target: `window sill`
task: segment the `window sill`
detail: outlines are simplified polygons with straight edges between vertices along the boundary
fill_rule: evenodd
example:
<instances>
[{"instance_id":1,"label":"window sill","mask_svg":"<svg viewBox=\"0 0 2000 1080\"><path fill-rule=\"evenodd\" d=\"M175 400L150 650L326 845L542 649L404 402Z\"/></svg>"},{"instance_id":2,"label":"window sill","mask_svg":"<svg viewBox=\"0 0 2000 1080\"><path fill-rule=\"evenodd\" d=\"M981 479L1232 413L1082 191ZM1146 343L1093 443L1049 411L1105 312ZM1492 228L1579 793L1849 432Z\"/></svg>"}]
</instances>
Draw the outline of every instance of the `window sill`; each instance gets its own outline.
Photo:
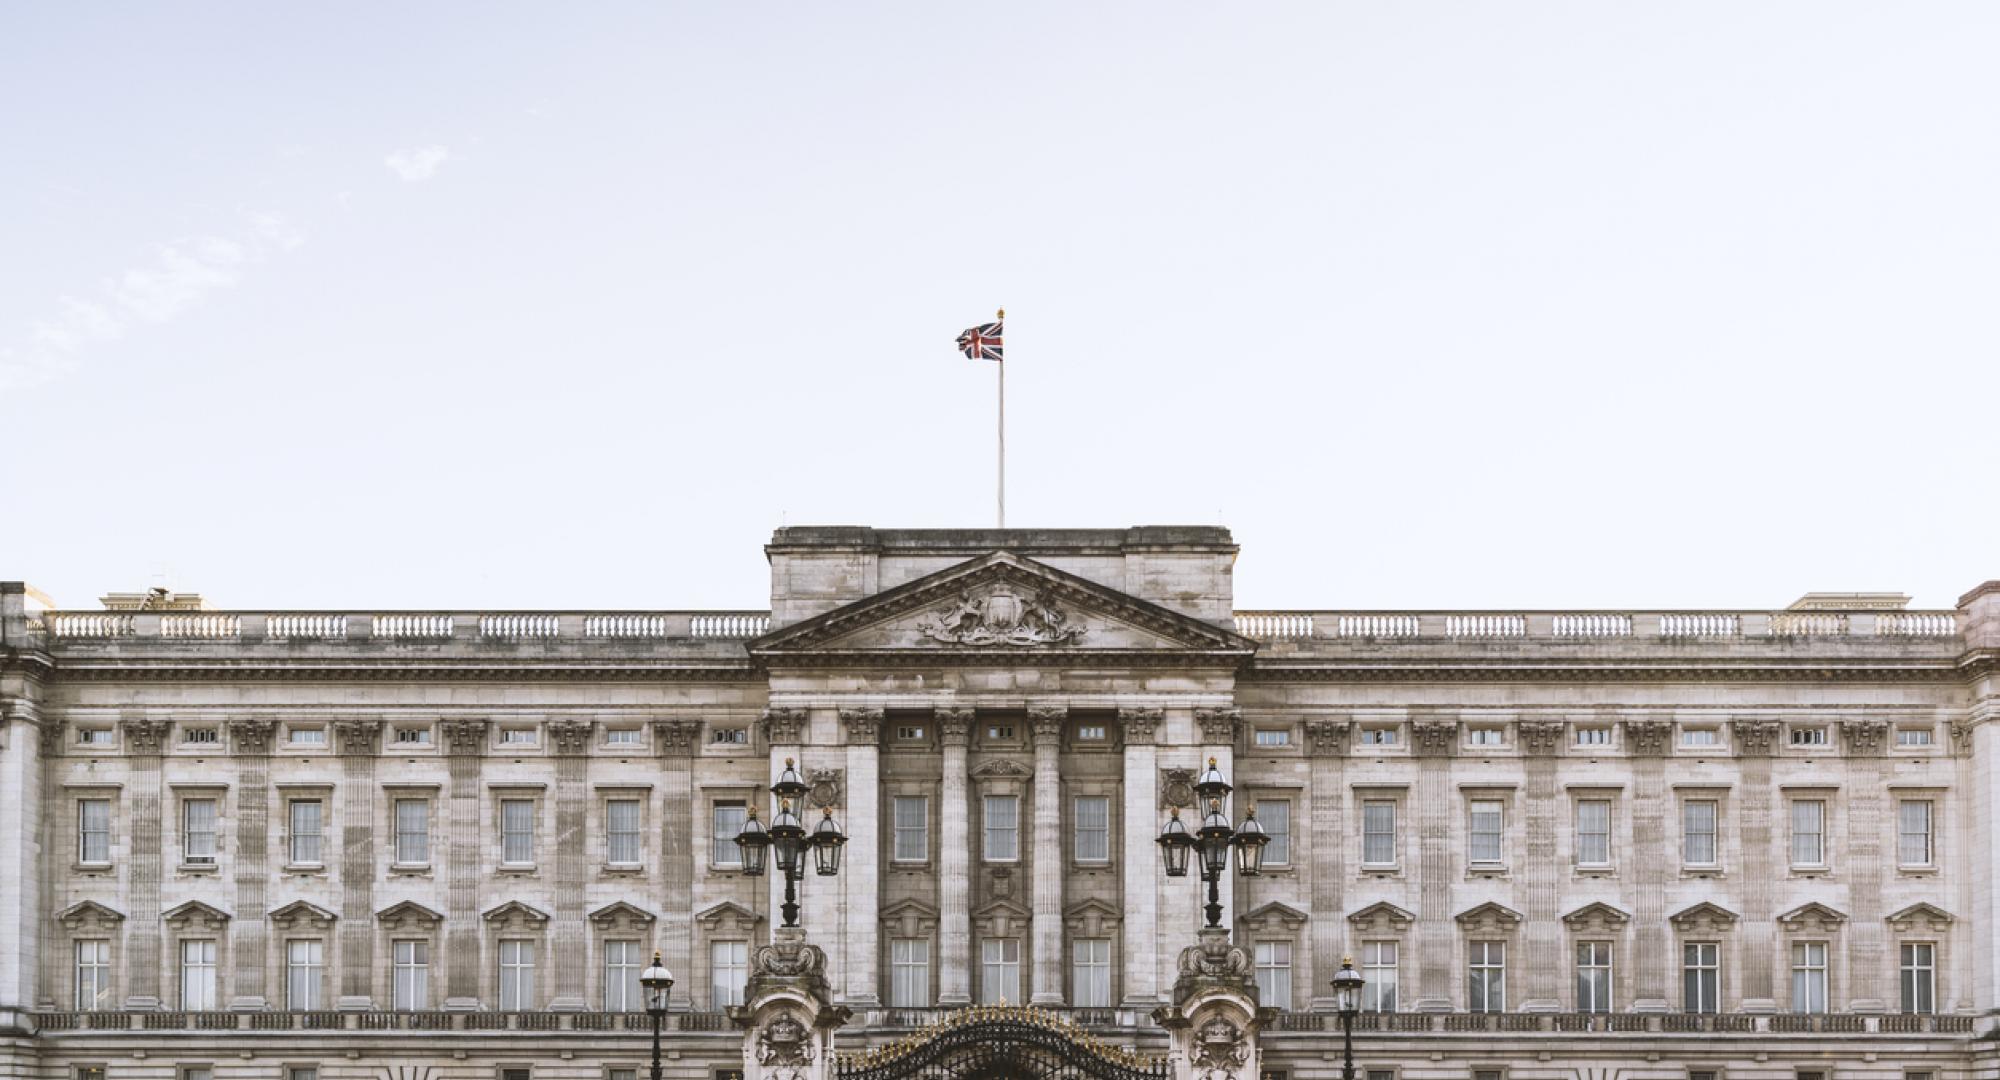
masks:
<instances>
[{"instance_id":1,"label":"window sill","mask_svg":"<svg viewBox=\"0 0 2000 1080\"><path fill-rule=\"evenodd\" d=\"M496 868L496 873L503 875L532 876L536 874L538 867L534 864L503 864Z\"/></svg>"},{"instance_id":2,"label":"window sill","mask_svg":"<svg viewBox=\"0 0 2000 1080\"><path fill-rule=\"evenodd\" d=\"M1574 866L1574 877L1578 879L1599 879L1616 878L1618 869L1613 865Z\"/></svg>"},{"instance_id":3,"label":"window sill","mask_svg":"<svg viewBox=\"0 0 2000 1080\"><path fill-rule=\"evenodd\" d=\"M183 863L177 866L177 872L183 874L212 874L218 872L219 866L214 862L207 863Z\"/></svg>"},{"instance_id":4,"label":"window sill","mask_svg":"<svg viewBox=\"0 0 2000 1080\"><path fill-rule=\"evenodd\" d=\"M743 864L710 864L709 869L711 873L734 875L741 874L743 870Z\"/></svg>"},{"instance_id":5,"label":"window sill","mask_svg":"<svg viewBox=\"0 0 2000 1080\"><path fill-rule=\"evenodd\" d=\"M282 872L288 874L315 875L323 875L327 873L327 867L323 864L316 863L312 864L288 864L282 867Z\"/></svg>"},{"instance_id":6,"label":"window sill","mask_svg":"<svg viewBox=\"0 0 2000 1080\"><path fill-rule=\"evenodd\" d=\"M78 862L72 864L72 871L77 873L96 874L106 873L114 870L114 864L110 862Z\"/></svg>"},{"instance_id":7,"label":"window sill","mask_svg":"<svg viewBox=\"0 0 2000 1080\"><path fill-rule=\"evenodd\" d=\"M602 874L610 876L634 876L643 875L644 871L643 864L631 863L604 864L601 869Z\"/></svg>"},{"instance_id":8,"label":"window sill","mask_svg":"<svg viewBox=\"0 0 2000 1080\"><path fill-rule=\"evenodd\" d=\"M1683 867L1680 875L1682 879L1722 879L1726 876L1722 868L1718 867Z\"/></svg>"},{"instance_id":9,"label":"window sill","mask_svg":"<svg viewBox=\"0 0 2000 1080\"><path fill-rule=\"evenodd\" d=\"M1399 865L1393 864L1364 864L1361 868L1361 873L1368 876L1385 877L1398 877L1402 875L1402 871Z\"/></svg>"},{"instance_id":10,"label":"window sill","mask_svg":"<svg viewBox=\"0 0 2000 1080\"><path fill-rule=\"evenodd\" d=\"M897 870L927 870L930 865L929 859L891 859L890 864L891 868Z\"/></svg>"},{"instance_id":11,"label":"window sill","mask_svg":"<svg viewBox=\"0 0 2000 1080\"><path fill-rule=\"evenodd\" d=\"M1510 875L1507 866L1474 866L1467 869L1466 876L1467 880L1495 879L1502 880L1508 879Z\"/></svg>"},{"instance_id":12,"label":"window sill","mask_svg":"<svg viewBox=\"0 0 2000 1080\"><path fill-rule=\"evenodd\" d=\"M395 863L390 866L389 871L392 875L405 876L431 876L433 867L427 863Z\"/></svg>"},{"instance_id":13,"label":"window sill","mask_svg":"<svg viewBox=\"0 0 2000 1080\"><path fill-rule=\"evenodd\" d=\"M1895 871L1899 877L1935 877L1940 872L1936 866L1898 866Z\"/></svg>"},{"instance_id":14,"label":"window sill","mask_svg":"<svg viewBox=\"0 0 2000 1080\"><path fill-rule=\"evenodd\" d=\"M1789 868L1788 878L1793 880L1800 879L1808 879L1827 878L1831 877L1831 869L1825 866L1809 867L1794 866Z\"/></svg>"}]
</instances>

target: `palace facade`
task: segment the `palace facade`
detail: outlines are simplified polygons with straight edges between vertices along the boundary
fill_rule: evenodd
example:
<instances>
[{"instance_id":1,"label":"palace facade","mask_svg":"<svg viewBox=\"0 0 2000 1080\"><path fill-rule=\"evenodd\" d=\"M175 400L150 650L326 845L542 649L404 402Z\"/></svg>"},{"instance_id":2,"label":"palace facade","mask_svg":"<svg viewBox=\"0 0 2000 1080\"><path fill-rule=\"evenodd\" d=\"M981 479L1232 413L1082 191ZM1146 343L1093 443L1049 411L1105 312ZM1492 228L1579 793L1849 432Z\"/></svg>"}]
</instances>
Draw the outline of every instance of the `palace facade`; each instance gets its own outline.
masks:
<instances>
[{"instance_id":1,"label":"palace facade","mask_svg":"<svg viewBox=\"0 0 2000 1080\"><path fill-rule=\"evenodd\" d=\"M810 825L828 809L851 838L840 874L802 881L803 924L850 1019L839 1043L864 1050L966 1003L1035 1003L1141 1054L1167 1046L1154 1020L1201 921L1198 882L1164 876L1156 835L1211 758L1272 836L1261 876L1225 879L1223 921L1254 964L1265 1072L1296 1080L1338 1077L1341 1035L1328 982L1347 956L1368 981L1354 1043L1366 1080L1944 1080L1995 1075L2000 939L1994 929L2000 581L1973 588L1953 610L1913 611L1885 594L1816 594L1788 607L1726 611L1244 612L1231 603L1236 547L1225 529L889 530L779 529L769 546L770 609L727 612L226 612L184 595L107 596L100 611L60 609L20 583L0 583L0 1040L0 1074L55 1080L637 1080L650 1048L636 977L656 949L676 977L665 1045L672 1077L711 1080L743 1057L727 1008L741 1003L753 948L770 939L783 881L743 875L734 836L789 758L805 774Z\"/></svg>"}]
</instances>

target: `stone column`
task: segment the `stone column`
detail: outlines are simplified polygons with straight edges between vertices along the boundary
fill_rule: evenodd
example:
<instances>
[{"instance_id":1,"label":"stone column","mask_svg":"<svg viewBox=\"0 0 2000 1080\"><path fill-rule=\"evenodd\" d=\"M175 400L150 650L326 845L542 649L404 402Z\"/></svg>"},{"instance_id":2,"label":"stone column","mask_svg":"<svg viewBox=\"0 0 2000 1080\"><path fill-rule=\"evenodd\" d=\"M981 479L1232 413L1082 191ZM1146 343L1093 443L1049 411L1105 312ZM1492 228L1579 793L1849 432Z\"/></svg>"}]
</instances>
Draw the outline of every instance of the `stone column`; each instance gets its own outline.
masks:
<instances>
[{"instance_id":1,"label":"stone column","mask_svg":"<svg viewBox=\"0 0 2000 1080\"><path fill-rule=\"evenodd\" d=\"M939 1004L946 1007L970 1004L970 866L968 742L975 712L968 708L947 708L935 710L942 746L942 780L940 805L939 892L940 922Z\"/></svg>"},{"instance_id":2,"label":"stone column","mask_svg":"<svg viewBox=\"0 0 2000 1080\"><path fill-rule=\"evenodd\" d=\"M1556 784L1557 752L1565 726L1559 721L1533 720L1518 723L1521 746L1526 753L1523 878L1525 887L1525 925L1522 929L1526 964L1523 998L1518 1007L1523 1012L1554 1012L1562 1009L1561 985L1570 965L1565 963L1560 906L1563 880L1568 869L1557 864L1557 835L1568 814L1560 804Z\"/></svg>"},{"instance_id":3,"label":"stone column","mask_svg":"<svg viewBox=\"0 0 2000 1080\"><path fill-rule=\"evenodd\" d=\"M1457 799L1450 787L1451 760L1459 739L1456 719L1412 717L1413 747L1418 756L1418 775L1411 809L1420 842L1417 872L1418 920L1415 928L1418 963L1417 998L1413 1004L1414 1012L1452 1011L1457 977L1452 965L1457 927L1451 909L1454 859L1451 824L1456 814Z\"/></svg>"},{"instance_id":4,"label":"stone column","mask_svg":"<svg viewBox=\"0 0 2000 1080\"><path fill-rule=\"evenodd\" d=\"M237 824L234 858L236 896L231 945L232 967L230 1010L261 1011L271 1004L266 983L269 967L268 898L270 815L270 761L276 722L272 717L237 718L229 722L230 741L237 768L234 815Z\"/></svg>"},{"instance_id":5,"label":"stone column","mask_svg":"<svg viewBox=\"0 0 2000 1080\"><path fill-rule=\"evenodd\" d=\"M1155 739L1163 711L1151 708L1121 708L1118 715L1124 741L1123 810L1123 914L1121 952L1123 972L1122 1008L1148 1010L1162 1001L1158 976L1162 952L1159 934L1160 855L1155 839L1162 822L1156 807L1158 784L1158 755Z\"/></svg>"},{"instance_id":6,"label":"stone column","mask_svg":"<svg viewBox=\"0 0 2000 1080\"><path fill-rule=\"evenodd\" d=\"M551 1012L581 1012L587 1007L586 986L589 935L585 903L591 847L588 819L591 798L587 783L588 753L594 728L591 722L560 718L547 724L549 743L555 754L556 886L554 910L547 932L554 977L554 993L547 1006Z\"/></svg>"},{"instance_id":7,"label":"stone column","mask_svg":"<svg viewBox=\"0 0 2000 1080\"><path fill-rule=\"evenodd\" d=\"M1992 719L2000 714L2000 672L1985 664L1976 677L1969 677L1966 711L1950 723L1951 747L1958 764L1956 775L1968 793L1938 802L1940 857L1971 869L1965 888L1970 918L1953 928L1951 954L1970 953L1970 967L1952 963L1953 970L1969 972L1969 984L1952 987L1950 996L1984 1012L2000 1000L2000 904L2000 888L1996 888L1994 868L2000 868L2000 727ZM1961 637L1968 656L2000 648L2000 581L1989 581L1962 595L1957 604ZM1941 831L1952 820L1961 820L1963 839ZM1945 808L1955 802L1962 806L1962 819Z\"/></svg>"},{"instance_id":8,"label":"stone column","mask_svg":"<svg viewBox=\"0 0 2000 1080\"><path fill-rule=\"evenodd\" d=\"M46 858L57 859L72 857L56 840L58 819L64 817L58 760L65 754L65 725L59 718L40 716L39 723L40 805L43 809L39 833L41 854ZM38 1008L53 1010L58 1007L57 992L67 984L63 970L70 961L65 948L67 940L60 922L54 917L61 910L58 901L58 874L40 872L38 892L41 901ZM18 711L25 702L17 700L9 706ZM37 866L57 866L55 862L41 863L38 859Z\"/></svg>"},{"instance_id":9,"label":"stone column","mask_svg":"<svg viewBox=\"0 0 2000 1080\"><path fill-rule=\"evenodd\" d=\"M693 884L696 861L691 842L694 812L693 775L694 741L699 725L693 720L674 718L653 721L656 752L661 755L660 875L662 903L657 928L664 964L672 972L681 973L670 993L670 1008L681 1010L691 1008L693 940Z\"/></svg>"},{"instance_id":10,"label":"stone column","mask_svg":"<svg viewBox=\"0 0 2000 1080\"><path fill-rule=\"evenodd\" d=\"M43 914L41 824L43 785L43 739L39 705L23 697L0 698L0 786L8 795L0 801L0 870L9 886L0 892L0 920L9 946L0 952L0 1030L24 1034L33 1032L24 1015L36 1006L41 937L46 924L56 921Z\"/></svg>"},{"instance_id":11,"label":"stone column","mask_svg":"<svg viewBox=\"0 0 2000 1080\"><path fill-rule=\"evenodd\" d=\"M1673 726L1662 719L1637 718L1624 721L1626 749L1633 763L1632 840L1631 863L1633 919L1633 1010L1644 1012L1663 1012L1671 1007L1669 994L1678 970L1677 958L1671 957L1665 895L1669 870L1680 865L1680 853L1674 849L1667 824L1678 811L1665 796L1664 761Z\"/></svg>"},{"instance_id":12,"label":"stone column","mask_svg":"<svg viewBox=\"0 0 2000 1080\"><path fill-rule=\"evenodd\" d=\"M158 1010L162 1004L162 973L168 962L162 951L161 917L162 829L165 800L162 753L170 722L135 713L121 717L122 740L130 756L131 795L122 808L131 839L128 885L130 906L124 963L129 989L125 1009L140 1011Z\"/></svg>"},{"instance_id":13,"label":"stone column","mask_svg":"<svg viewBox=\"0 0 2000 1080\"><path fill-rule=\"evenodd\" d=\"M839 715L846 735L845 818L842 824L850 841L845 847L840 886L843 893L844 945L841 976L844 987L839 1000L853 1007L876 1007L881 1001L879 976L881 884L879 749L884 710L880 708L841 709Z\"/></svg>"},{"instance_id":14,"label":"stone column","mask_svg":"<svg viewBox=\"0 0 2000 1080\"><path fill-rule=\"evenodd\" d=\"M1883 835L1894 828L1893 808L1885 786L1883 754L1888 725L1882 720L1866 718L1840 724L1848 755L1846 797L1849 805L1845 867L1838 868L1849 876L1850 918L1842 933L1847 949L1846 1010L1854 1012L1886 1012L1900 1005L1896 958L1889 957L1883 898L1887 870L1895 865L1896 851L1884 852Z\"/></svg>"},{"instance_id":15,"label":"stone column","mask_svg":"<svg viewBox=\"0 0 2000 1080\"><path fill-rule=\"evenodd\" d=\"M1310 871L1310 966L1312 977L1310 1007L1313 1012L1335 1012L1337 1004L1331 993L1331 973L1339 970L1341 958L1353 950L1347 945L1344 892L1346 877L1345 857L1349 832L1345 814L1345 761L1352 724L1345 718L1314 718L1305 721L1310 765L1310 815L1305 819L1306 829L1301 831L1295 821L1293 837L1294 862L1304 859ZM1333 838L1327 842L1315 842L1321 838Z\"/></svg>"},{"instance_id":16,"label":"stone column","mask_svg":"<svg viewBox=\"0 0 2000 1080\"><path fill-rule=\"evenodd\" d=\"M1202 736L1201 762L1197 769L1197 777L1210 759L1214 761L1232 785L1239 788L1243 786L1234 769L1234 750L1241 728L1241 713L1235 709L1197 709L1195 719ZM1233 858L1218 891L1222 907L1221 926L1234 930L1238 889L1247 889L1248 881L1236 873ZM1242 821L1245 801L1241 796L1232 794L1231 803L1221 809L1233 823ZM1207 806L1197 807L1196 822L1207 812Z\"/></svg>"},{"instance_id":17,"label":"stone column","mask_svg":"<svg viewBox=\"0 0 2000 1080\"><path fill-rule=\"evenodd\" d=\"M752 800L766 826L776 819L779 807L767 790L782 774L787 760L791 760L803 780L804 766L800 759L810 715L806 708L767 708L764 717L768 755L768 774L762 790ZM786 886L785 875L777 868L774 851L769 856L765 877L768 890L769 925L777 929L783 922L782 907ZM806 806L800 805L793 808L802 822L806 822ZM808 908L801 896L800 924L804 925Z\"/></svg>"},{"instance_id":18,"label":"stone column","mask_svg":"<svg viewBox=\"0 0 2000 1080\"><path fill-rule=\"evenodd\" d=\"M1068 713L1067 706L1036 707L1030 707L1029 716L1034 736L1035 771L1033 781L1034 824L1032 858L1032 1005L1060 1005L1063 1001L1063 882L1065 866L1061 832L1061 787L1059 753Z\"/></svg>"},{"instance_id":19,"label":"stone column","mask_svg":"<svg viewBox=\"0 0 2000 1080\"><path fill-rule=\"evenodd\" d=\"M482 920L479 908L483 853L487 848L481 822L483 792L481 786L483 755L487 747L489 721L482 718L454 718L441 722L449 766L448 856L447 871L447 923L445 933L445 1009L478 1010Z\"/></svg>"},{"instance_id":20,"label":"stone column","mask_svg":"<svg viewBox=\"0 0 2000 1080\"><path fill-rule=\"evenodd\" d=\"M1779 1008L1777 969L1779 962L1775 929L1775 883L1785 872L1774 851L1774 817L1771 755L1779 727L1774 721L1758 719L1732 720L1733 741L1740 758L1738 800L1733 816L1740 828L1744 912L1739 927L1740 1010L1747 1012L1775 1012Z\"/></svg>"}]
</instances>

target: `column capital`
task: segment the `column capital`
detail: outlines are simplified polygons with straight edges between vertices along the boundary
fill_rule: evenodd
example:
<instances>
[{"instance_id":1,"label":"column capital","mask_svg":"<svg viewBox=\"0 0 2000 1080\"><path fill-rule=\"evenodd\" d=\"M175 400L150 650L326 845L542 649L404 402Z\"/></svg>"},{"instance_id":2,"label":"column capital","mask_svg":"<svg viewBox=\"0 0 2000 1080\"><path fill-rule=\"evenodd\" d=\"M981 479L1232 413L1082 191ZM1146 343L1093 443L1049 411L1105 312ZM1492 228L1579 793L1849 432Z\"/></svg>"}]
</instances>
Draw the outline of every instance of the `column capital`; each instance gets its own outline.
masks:
<instances>
[{"instance_id":1,"label":"column capital","mask_svg":"<svg viewBox=\"0 0 2000 1080\"><path fill-rule=\"evenodd\" d=\"M439 726L444 737L446 752L451 756L480 756L486 748L489 720L482 718L454 718L441 721Z\"/></svg>"},{"instance_id":2,"label":"column capital","mask_svg":"<svg viewBox=\"0 0 2000 1080\"><path fill-rule=\"evenodd\" d=\"M1457 748L1458 725L1456 719L1426 718L1413 718L1411 722L1414 749L1421 756L1451 756Z\"/></svg>"},{"instance_id":3,"label":"column capital","mask_svg":"<svg viewBox=\"0 0 2000 1080\"><path fill-rule=\"evenodd\" d=\"M1881 753L1886 743L1887 722L1873 717L1842 721L1837 725L1845 741L1848 754L1858 756L1873 756Z\"/></svg>"},{"instance_id":4,"label":"column capital","mask_svg":"<svg viewBox=\"0 0 2000 1080\"><path fill-rule=\"evenodd\" d=\"M558 756L574 757L587 754L594 725L590 722L571 719L558 719L549 722L548 727L550 745Z\"/></svg>"},{"instance_id":5,"label":"column capital","mask_svg":"<svg viewBox=\"0 0 2000 1080\"><path fill-rule=\"evenodd\" d=\"M343 756L371 756L380 749L383 720L371 717L345 717L334 719L332 725L339 754ZM479 738L483 741L486 721L465 721L479 725ZM452 721L445 721L449 733Z\"/></svg>"},{"instance_id":6,"label":"column capital","mask_svg":"<svg viewBox=\"0 0 2000 1080\"><path fill-rule=\"evenodd\" d=\"M1655 719L1626 719L1624 724L1627 741L1632 752L1640 755L1657 756L1665 753L1673 725L1667 721Z\"/></svg>"},{"instance_id":7,"label":"column capital","mask_svg":"<svg viewBox=\"0 0 2000 1080\"><path fill-rule=\"evenodd\" d=\"M807 709L792 707L772 707L765 710L762 719L768 744L776 745L797 744L801 742L804 729L808 719Z\"/></svg>"},{"instance_id":8,"label":"column capital","mask_svg":"<svg viewBox=\"0 0 2000 1080\"><path fill-rule=\"evenodd\" d=\"M656 751L664 754L692 749L699 723L691 719L679 717L653 719L652 724Z\"/></svg>"},{"instance_id":9,"label":"column capital","mask_svg":"<svg viewBox=\"0 0 2000 1080\"><path fill-rule=\"evenodd\" d=\"M1028 708L1028 715L1038 746L1048 740L1059 740L1061 736L1070 711L1066 705L1041 705Z\"/></svg>"},{"instance_id":10,"label":"column capital","mask_svg":"<svg viewBox=\"0 0 2000 1080\"><path fill-rule=\"evenodd\" d=\"M276 722L272 717L233 717L227 724L232 749L235 753L251 756L263 756L271 753Z\"/></svg>"},{"instance_id":11,"label":"column capital","mask_svg":"<svg viewBox=\"0 0 2000 1080\"><path fill-rule=\"evenodd\" d=\"M1536 755L1547 755L1555 752L1560 744L1565 725L1560 720L1521 720L1517 725L1522 746L1528 753Z\"/></svg>"},{"instance_id":12,"label":"column capital","mask_svg":"<svg viewBox=\"0 0 2000 1080\"><path fill-rule=\"evenodd\" d=\"M1163 710L1155 707L1121 707L1118 711L1119 720L1124 731L1127 744L1137 743L1152 744L1157 729L1163 718Z\"/></svg>"},{"instance_id":13,"label":"column capital","mask_svg":"<svg viewBox=\"0 0 2000 1080\"><path fill-rule=\"evenodd\" d=\"M1304 724L1308 741L1309 752L1315 756L1338 756L1346 750L1352 727L1351 721L1341 718L1314 717L1306 720Z\"/></svg>"},{"instance_id":14,"label":"column capital","mask_svg":"<svg viewBox=\"0 0 2000 1080\"><path fill-rule=\"evenodd\" d=\"M946 745L964 746L968 742L971 728L975 717L975 709L966 707L935 708L934 715L938 724L941 738Z\"/></svg>"},{"instance_id":15,"label":"column capital","mask_svg":"<svg viewBox=\"0 0 2000 1080\"><path fill-rule=\"evenodd\" d=\"M848 744L873 744L878 741L880 727L885 715L885 709L878 707L850 707L840 709L838 713L841 724L846 731Z\"/></svg>"},{"instance_id":16,"label":"column capital","mask_svg":"<svg viewBox=\"0 0 2000 1080\"><path fill-rule=\"evenodd\" d=\"M1234 708L1195 709L1195 719L1202 732L1204 743L1214 745L1234 745L1241 725L1241 711Z\"/></svg>"},{"instance_id":17,"label":"column capital","mask_svg":"<svg viewBox=\"0 0 2000 1080\"><path fill-rule=\"evenodd\" d=\"M1760 718L1734 718L1730 721L1732 741L1741 756L1767 756L1773 751L1779 726L1776 721Z\"/></svg>"},{"instance_id":18,"label":"column capital","mask_svg":"<svg viewBox=\"0 0 2000 1080\"><path fill-rule=\"evenodd\" d=\"M120 719L121 741L135 754L145 756L155 756L161 753L170 723L166 720L144 715L128 715Z\"/></svg>"}]
</instances>

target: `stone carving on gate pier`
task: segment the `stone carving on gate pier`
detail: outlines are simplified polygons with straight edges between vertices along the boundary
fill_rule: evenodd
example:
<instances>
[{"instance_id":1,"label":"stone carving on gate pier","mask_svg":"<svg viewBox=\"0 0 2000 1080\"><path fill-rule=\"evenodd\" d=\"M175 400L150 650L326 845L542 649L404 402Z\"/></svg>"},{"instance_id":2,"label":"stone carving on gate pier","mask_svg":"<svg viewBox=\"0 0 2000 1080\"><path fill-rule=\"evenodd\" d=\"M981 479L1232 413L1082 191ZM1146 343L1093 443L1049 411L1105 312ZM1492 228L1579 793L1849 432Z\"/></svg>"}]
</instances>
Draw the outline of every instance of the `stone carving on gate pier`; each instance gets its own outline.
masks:
<instances>
[{"instance_id":1,"label":"stone carving on gate pier","mask_svg":"<svg viewBox=\"0 0 2000 1080\"><path fill-rule=\"evenodd\" d=\"M798 1067L810 1064L814 1058L809 1028L792 1012L781 1012L768 1024L758 1038L756 1054L758 1062L768 1068L774 1066L789 1067L789 1076L798 1076ZM775 1070L771 1075L783 1077L787 1072Z\"/></svg>"},{"instance_id":2,"label":"stone carving on gate pier","mask_svg":"<svg viewBox=\"0 0 2000 1080\"><path fill-rule=\"evenodd\" d=\"M986 589L983 594L961 593L959 599L921 618L916 626L923 634L939 642L976 647L1006 646L1019 647L1065 644L1085 636L1085 627L1068 623L1068 616L1032 591L1018 591L1004 584Z\"/></svg>"},{"instance_id":3,"label":"stone carving on gate pier","mask_svg":"<svg viewBox=\"0 0 2000 1080\"><path fill-rule=\"evenodd\" d=\"M1192 1064L1195 1076L1203 1080L1232 1080L1248 1059L1242 1032L1237 1026L1221 1016L1215 1016L1199 1027L1193 1042Z\"/></svg>"}]
</instances>

